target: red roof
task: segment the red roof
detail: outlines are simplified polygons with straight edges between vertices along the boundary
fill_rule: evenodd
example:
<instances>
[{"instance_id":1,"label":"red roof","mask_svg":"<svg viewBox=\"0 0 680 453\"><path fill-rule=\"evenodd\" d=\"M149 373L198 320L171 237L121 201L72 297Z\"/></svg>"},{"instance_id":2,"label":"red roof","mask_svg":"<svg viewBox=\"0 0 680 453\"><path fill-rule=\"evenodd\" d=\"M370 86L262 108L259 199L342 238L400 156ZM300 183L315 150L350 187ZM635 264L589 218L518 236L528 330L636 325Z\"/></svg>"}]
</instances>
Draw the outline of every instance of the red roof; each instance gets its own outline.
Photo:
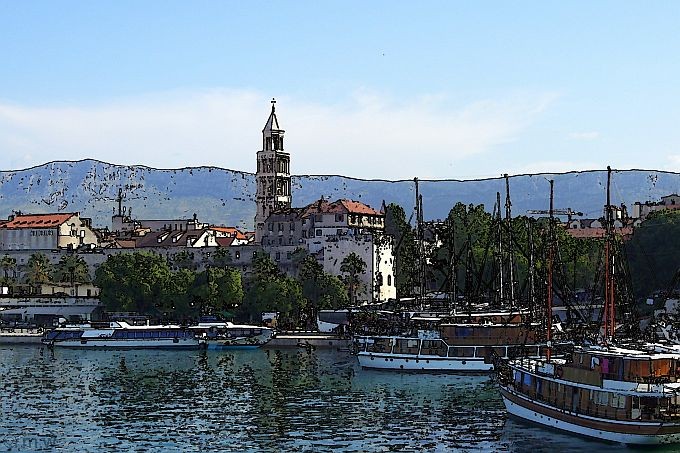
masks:
<instances>
[{"instance_id":1,"label":"red roof","mask_svg":"<svg viewBox=\"0 0 680 453\"><path fill-rule=\"evenodd\" d=\"M215 239L217 243L220 247L227 247L231 246L234 241L237 238L231 237L217 237Z\"/></svg>"},{"instance_id":2,"label":"red roof","mask_svg":"<svg viewBox=\"0 0 680 453\"><path fill-rule=\"evenodd\" d=\"M369 206L363 203L356 201L344 199L341 199L334 202L330 202L322 198L309 205L304 208L301 216L304 217L311 214L322 213L333 214L331 213L344 214L356 214L381 216L382 214Z\"/></svg>"},{"instance_id":3,"label":"red roof","mask_svg":"<svg viewBox=\"0 0 680 453\"><path fill-rule=\"evenodd\" d=\"M7 221L2 227L10 229L33 228L53 228L61 225L77 214L75 213L65 213L61 214L40 214L18 215L12 220Z\"/></svg>"},{"instance_id":4,"label":"red roof","mask_svg":"<svg viewBox=\"0 0 680 453\"><path fill-rule=\"evenodd\" d=\"M246 240L246 236L240 231L237 228L233 227L217 227L213 226L209 229L227 234L238 239L245 240Z\"/></svg>"}]
</instances>

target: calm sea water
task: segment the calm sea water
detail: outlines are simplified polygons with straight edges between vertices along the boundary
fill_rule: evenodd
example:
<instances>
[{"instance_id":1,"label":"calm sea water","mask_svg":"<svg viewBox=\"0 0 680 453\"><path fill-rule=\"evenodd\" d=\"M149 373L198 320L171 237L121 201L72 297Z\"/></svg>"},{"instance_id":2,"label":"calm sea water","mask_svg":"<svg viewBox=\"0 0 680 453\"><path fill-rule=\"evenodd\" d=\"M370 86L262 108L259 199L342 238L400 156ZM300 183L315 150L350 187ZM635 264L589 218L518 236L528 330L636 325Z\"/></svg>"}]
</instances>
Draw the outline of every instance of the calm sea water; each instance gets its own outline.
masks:
<instances>
[{"instance_id":1,"label":"calm sea water","mask_svg":"<svg viewBox=\"0 0 680 453\"><path fill-rule=\"evenodd\" d=\"M620 451L622 446L591 442L506 419L502 403L490 376L400 374L362 370L348 354L334 351L272 350L220 352L194 351L77 351L17 346L0 348L0 451L305 451L533 451Z\"/></svg>"}]
</instances>

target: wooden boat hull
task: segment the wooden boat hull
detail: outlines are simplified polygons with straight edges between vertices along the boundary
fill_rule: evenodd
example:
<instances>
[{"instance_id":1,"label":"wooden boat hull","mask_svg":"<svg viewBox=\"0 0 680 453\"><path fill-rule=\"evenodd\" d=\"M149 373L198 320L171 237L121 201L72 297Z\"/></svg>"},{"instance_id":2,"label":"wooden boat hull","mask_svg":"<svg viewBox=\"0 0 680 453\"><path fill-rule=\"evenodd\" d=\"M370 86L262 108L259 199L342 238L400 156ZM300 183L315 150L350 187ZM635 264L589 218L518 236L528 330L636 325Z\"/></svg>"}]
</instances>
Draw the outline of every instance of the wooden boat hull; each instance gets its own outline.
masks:
<instances>
[{"instance_id":1,"label":"wooden boat hull","mask_svg":"<svg viewBox=\"0 0 680 453\"><path fill-rule=\"evenodd\" d=\"M607 441L626 444L643 445L667 444L680 442L680 423L674 422L630 421L618 421L598 418L561 410L534 401L505 387L501 387L501 394L508 413L513 416L537 424L579 435Z\"/></svg>"},{"instance_id":2,"label":"wooden boat hull","mask_svg":"<svg viewBox=\"0 0 680 453\"><path fill-rule=\"evenodd\" d=\"M405 371L436 372L489 372L493 370L493 365L485 362L483 358L472 357L463 359L459 358L432 356L421 356L390 354L371 353L359 352L357 356L360 364L363 368Z\"/></svg>"}]
</instances>

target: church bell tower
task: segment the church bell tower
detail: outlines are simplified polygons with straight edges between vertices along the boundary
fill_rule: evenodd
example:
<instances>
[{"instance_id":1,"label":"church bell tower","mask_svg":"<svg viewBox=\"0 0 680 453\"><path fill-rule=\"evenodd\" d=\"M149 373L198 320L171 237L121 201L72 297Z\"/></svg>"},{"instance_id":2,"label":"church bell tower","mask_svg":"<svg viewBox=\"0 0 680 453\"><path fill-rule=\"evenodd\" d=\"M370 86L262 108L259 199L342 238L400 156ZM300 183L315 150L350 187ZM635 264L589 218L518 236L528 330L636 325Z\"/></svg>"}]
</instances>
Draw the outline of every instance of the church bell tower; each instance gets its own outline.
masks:
<instances>
[{"instance_id":1,"label":"church bell tower","mask_svg":"<svg viewBox=\"0 0 680 453\"><path fill-rule=\"evenodd\" d=\"M260 243L266 226L265 221L273 212L285 212L291 209L291 188L290 165L290 154L284 151L284 130L280 129L275 110L276 99L271 100L272 107L270 115L262 131L262 150L257 152L256 193L257 210L255 220L256 243Z\"/></svg>"}]
</instances>

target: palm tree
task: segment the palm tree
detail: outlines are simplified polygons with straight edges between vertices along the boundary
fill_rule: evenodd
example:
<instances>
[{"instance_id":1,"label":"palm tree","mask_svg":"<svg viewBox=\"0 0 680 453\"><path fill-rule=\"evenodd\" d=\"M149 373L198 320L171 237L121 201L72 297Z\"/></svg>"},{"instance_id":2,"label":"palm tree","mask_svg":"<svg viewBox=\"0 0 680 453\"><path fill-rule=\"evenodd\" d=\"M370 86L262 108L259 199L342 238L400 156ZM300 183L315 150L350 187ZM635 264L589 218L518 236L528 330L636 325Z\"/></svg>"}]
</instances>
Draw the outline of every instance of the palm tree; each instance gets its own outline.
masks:
<instances>
[{"instance_id":1,"label":"palm tree","mask_svg":"<svg viewBox=\"0 0 680 453\"><path fill-rule=\"evenodd\" d=\"M52 270L52 266L47 256L41 253L33 253L27 262L26 279L27 283L35 285L35 284L46 283L50 281Z\"/></svg>"},{"instance_id":2,"label":"palm tree","mask_svg":"<svg viewBox=\"0 0 680 453\"><path fill-rule=\"evenodd\" d=\"M63 255L54 271L54 281L59 282L67 282L72 285L77 282L82 283L87 283L90 281L89 266L82 257L75 255Z\"/></svg>"},{"instance_id":3,"label":"palm tree","mask_svg":"<svg viewBox=\"0 0 680 453\"><path fill-rule=\"evenodd\" d=\"M3 270L5 280L14 280L16 277L16 259L6 254L0 261L0 266ZM12 275L10 278L10 270Z\"/></svg>"},{"instance_id":4,"label":"palm tree","mask_svg":"<svg viewBox=\"0 0 680 453\"><path fill-rule=\"evenodd\" d=\"M356 291L360 283L359 275L365 273L367 266L365 262L360 256L353 252L352 252L342 260L340 270L344 274L346 274L344 281L348 288L350 301L351 304L356 303Z\"/></svg>"}]
</instances>

